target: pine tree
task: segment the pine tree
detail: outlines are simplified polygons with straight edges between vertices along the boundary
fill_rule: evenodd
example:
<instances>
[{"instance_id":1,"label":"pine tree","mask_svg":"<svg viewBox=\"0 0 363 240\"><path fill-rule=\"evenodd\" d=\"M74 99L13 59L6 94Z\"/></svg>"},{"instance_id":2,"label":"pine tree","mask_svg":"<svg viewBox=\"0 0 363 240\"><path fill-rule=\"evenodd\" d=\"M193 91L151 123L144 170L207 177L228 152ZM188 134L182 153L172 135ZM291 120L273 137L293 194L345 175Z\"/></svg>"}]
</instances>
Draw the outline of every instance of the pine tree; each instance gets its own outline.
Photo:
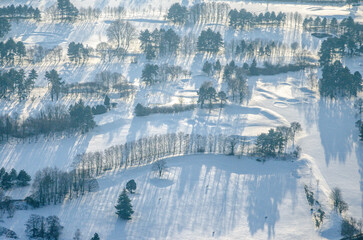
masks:
<instances>
[{"instance_id":1,"label":"pine tree","mask_svg":"<svg viewBox=\"0 0 363 240\"><path fill-rule=\"evenodd\" d=\"M178 3L175 3L170 7L167 15L167 19L174 23L183 24L186 22L187 18L188 10L187 11L186 7L182 6Z\"/></svg>"},{"instance_id":2,"label":"pine tree","mask_svg":"<svg viewBox=\"0 0 363 240\"><path fill-rule=\"evenodd\" d=\"M54 99L54 95L56 95L57 100L58 100L62 85L64 85L64 83L56 70L55 71L54 69L49 72L47 71L45 75L46 78L51 86L51 96L52 102Z\"/></svg>"},{"instance_id":3,"label":"pine tree","mask_svg":"<svg viewBox=\"0 0 363 240\"><path fill-rule=\"evenodd\" d=\"M4 37L10 30L11 28L11 26L8 20L4 18L0 18L0 38Z\"/></svg>"},{"instance_id":4,"label":"pine tree","mask_svg":"<svg viewBox=\"0 0 363 240\"><path fill-rule=\"evenodd\" d=\"M18 185L23 186L27 186L31 180L30 174L29 176L26 172L27 171L21 170L18 175L17 177L17 181Z\"/></svg>"},{"instance_id":5,"label":"pine tree","mask_svg":"<svg viewBox=\"0 0 363 240\"><path fill-rule=\"evenodd\" d=\"M16 181L18 174L17 176L17 172L13 167L10 172L10 177L11 181Z\"/></svg>"},{"instance_id":6,"label":"pine tree","mask_svg":"<svg viewBox=\"0 0 363 240\"><path fill-rule=\"evenodd\" d=\"M109 110L110 108L110 97L109 99L108 95L106 95L104 100L104 104Z\"/></svg>"},{"instance_id":7,"label":"pine tree","mask_svg":"<svg viewBox=\"0 0 363 240\"><path fill-rule=\"evenodd\" d=\"M6 190L6 189L10 189L12 185L11 181L11 177L10 176L6 171L2 178L1 183L2 188Z\"/></svg>"},{"instance_id":8,"label":"pine tree","mask_svg":"<svg viewBox=\"0 0 363 240\"><path fill-rule=\"evenodd\" d=\"M251 75L258 75L257 63L255 59L253 59L253 61L251 65L249 70Z\"/></svg>"},{"instance_id":9,"label":"pine tree","mask_svg":"<svg viewBox=\"0 0 363 240\"><path fill-rule=\"evenodd\" d=\"M100 240L100 238L98 234L99 233L95 233L93 237L92 236L91 240Z\"/></svg>"},{"instance_id":10,"label":"pine tree","mask_svg":"<svg viewBox=\"0 0 363 240\"><path fill-rule=\"evenodd\" d=\"M116 213L120 219L130 220L131 219L131 215L135 212L132 209L131 201L127 195L126 190L124 188L118 199L117 204L115 207L117 209Z\"/></svg>"}]
</instances>

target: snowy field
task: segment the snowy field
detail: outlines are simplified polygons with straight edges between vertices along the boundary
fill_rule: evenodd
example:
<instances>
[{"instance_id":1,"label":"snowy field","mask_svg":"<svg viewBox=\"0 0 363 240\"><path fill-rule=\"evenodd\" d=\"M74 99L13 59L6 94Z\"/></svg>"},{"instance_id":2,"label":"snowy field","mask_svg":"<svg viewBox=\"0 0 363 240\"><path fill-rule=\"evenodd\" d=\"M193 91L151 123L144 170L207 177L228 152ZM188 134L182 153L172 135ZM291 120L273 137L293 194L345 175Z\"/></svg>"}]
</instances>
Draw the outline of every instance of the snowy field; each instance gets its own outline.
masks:
<instances>
[{"instance_id":1,"label":"snowy field","mask_svg":"<svg viewBox=\"0 0 363 240\"><path fill-rule=\"evenodd\" d=\"M100 190L57 206L50 206L35 210L16 212L13 219L6 219L0 224L13 230L24 240L24 224L30 214L58 215L65 228L61 239L71 239L76 229L80 228L84 238L88 239L97 231L103 239L209 239L213 238L221 239L339 239L339 230L334 214L330 215L330 206L327 198L332 188L339 187L349 207L348 215L361 219L363 214L363 145L358 140L358 131L354 124L357 120L352 101L344 100L333 101L320 99L317 89L311 89L307 81L308 71L267 76L250 77L248 81L250 96L246 104L229 103L224 109L198 109L175 114L156 114L143 117L134 117L133 110L137 103L151 106L178 103L197 103L197 91L204 81L212 81L217 90L226 90L226 84L205 75L201 70L204 62L219 59L223 66L233 58L222 54L212 56L197 54L159 59L154 62L179 65L193 72L190 76L172 83L160 84L147 88L140 85L141 72L146 62L139 50L137 40L129 50L140 59L138 64L132 64L129 57L123 62L103 63L94 59L83 65L74 65L64 61L37 64L35 68L40 76L30 98L24 102L0 100L0 113L17 113L26 118L51 103L44 76L45 71L56 69L67 83L92 81L97 73L106 70L122 73L128 81L136 86L136 95L130 99L123 99L111 94L111 101L119 104L108 113L94 117L98 126L87 134L74 136L58 135L53 137L10 141L0 145L0 165L8 169L24 169L33 177L38 170L48 166L55 166L64 170L70 170L76 154L100 150L147 136L166 133L237 134L253 138L273 127L287 126L294 121L300 122L304 131L297 136L296 144L302 146L302 158L295 162L269 161L263 164L252 159L207 155L188 156L168 159L169 172L161 179L157 179L147 166L107 174L99 178ZM134 10L124 17L134 24L138 30L173 27L179 34L198 33L210 27L221 32L225 39L257 39L278 41L289 46L294 42L298 42L300 47L316 56L322 42L301 29L288 25L283 29L257 29L235 33L225 24L186 26L171 26L163 17L167 8L176 1L124 0L120 3ZM43 22L13 23L12 30L1 41L10 37L23 41L28 47L37 44L46 47L61 46L65 49L72 40L94 47L101 41L107 41L106 30L112 20L102 18L94 22L81 21L74 24ZM363 22L363 7L276 3L251 3L234 1L230 3L232 7L243 8L256 13L270 11L298 12L304 16L322 16L342 18L352 16L354 20ZM135 212L133 219L127 223L117 220L114 207L118 195L131 177L138 183L137 193L131 197ZM321 230L315 230L303 187L305 183L317 192L329 216ZM119 5L120 1L112 0L74 0L75 7L88 6L102 8ZM30 4L43 10L51 6L56 1L34 0L0 0L0 6L11 4ZM363 72L363 57L344 59L345 64L353 71ZM29 192L29 188L15 190L7 194L15 198L25 197ZM81 98L64 96L57 103L70 105ZM286 56L277 56L272 62L288 63L293 59L289 52ZM103 103L103 97L83 100L90 104ZM236 64L250 63L252 59L237 59ZM35 66L21 66L28 71ZM259 65L266 59L258 59ZM182 1L186 6L192 2ZM160 5L164 12L159 14Z\"/></svg>"},{"instance_id":2,"label":"snowy field","mask_svg":"<svg viewBox=\"0 0 363 240\"><path fill-rule=\"evenodd\" d=\"M14 218L6 221L5 225L19 233L21 238L25 238L23 225L30 214L48 215L53 214L59 216L65 228L62 239L71 239L76 229L80 229L84 239L88 239L97 231L102 239L238 239L267 239L271 238L280 239L321 239L313 224L302 184L309 184L310 172L303 162L292 162L272 161L261 163L251 159L211 155L196 155L168 159L167 164L170 168L160 180L150 170L150 166L135 168L120 172L107 174L99 179L100 189L97 193L90 193L79 199L69 201L59 206L50 206L36 210L17 212ZM118 196L127 182L131 178L135 179L137 186L136 194L130 195L135 212L131 221L126 223L117 219L114 206ZM327 229L330 235L332 229Z\"/></svg>"}]
</instances>

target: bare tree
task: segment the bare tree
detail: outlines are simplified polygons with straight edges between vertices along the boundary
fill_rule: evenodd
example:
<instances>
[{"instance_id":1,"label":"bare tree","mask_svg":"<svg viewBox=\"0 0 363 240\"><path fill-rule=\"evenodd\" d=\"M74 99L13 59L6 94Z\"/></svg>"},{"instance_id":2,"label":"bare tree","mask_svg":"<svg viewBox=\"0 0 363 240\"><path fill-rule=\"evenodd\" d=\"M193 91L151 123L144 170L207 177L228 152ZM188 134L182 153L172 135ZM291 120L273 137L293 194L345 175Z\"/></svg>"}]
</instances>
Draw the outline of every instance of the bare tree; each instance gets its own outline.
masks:
<instances>
[{"instance_id":1,"label":"bare tree","mask_svg":"<svg viewBox=\"0 0 363 240\"><path fill-rule=\"evenodd\" d=\"M120 20L116 20L108 27L107 32L107 37L108 37L110 41L114 41L117 45L117 49L121 48L120 47L125 49L126 50L130 47L130 42L136 38L137 37L137 33L136 29L133 25L128 22L127 22Z\"/></svg>"},{"instance_id":2,"label":"bare tree","mask_svg":"<svg viewBox=\"0 0 363 240\"><path fill-rule=\"evenodd\" d=\"M335 187L332 191L330 195L330 199L332 200L334 209L336 211L340 214L344 213L343 212L348 210L348 204L344 201L342 196L341 191L339 188Z\"/></svg>"},{"instance_id":3,"label":"bare tree","mask_svg":"<svg viewBox=\"0 0 363 240\"><path fill-rule=\"evenodd\" d=\"M156 172L160 178L166 170L167 168L166 162L163 158L162 160L160 160L156 162L152 165L152 171Z\"/></svg>"}]
</instances>

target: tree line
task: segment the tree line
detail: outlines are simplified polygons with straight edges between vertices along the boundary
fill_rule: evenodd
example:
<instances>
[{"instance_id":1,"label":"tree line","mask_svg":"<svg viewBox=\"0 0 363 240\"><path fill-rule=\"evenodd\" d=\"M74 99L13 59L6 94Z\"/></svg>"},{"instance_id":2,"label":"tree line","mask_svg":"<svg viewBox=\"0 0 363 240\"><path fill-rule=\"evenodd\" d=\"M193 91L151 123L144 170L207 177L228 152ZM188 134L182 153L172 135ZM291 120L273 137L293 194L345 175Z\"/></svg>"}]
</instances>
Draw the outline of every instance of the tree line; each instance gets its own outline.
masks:
<instances>
[{"instance_id":1,"label":"tree line","mask_svg":"<svg viewBox=\"0 0 363 240\"><path fill-rule=\"evenodd\" d=\"M31 116L25 119L20 119L16 114L15 116L5 115L0 116L0 135L2 142L5 139L9 140L9 137L22 138L44 134L46 135L51 133L67 131L80 131L83 133L87 132L94 128L96 125L92 111L91 106L85 106L83 101L81 100L69 107L68 112L63 105L51 107L50 106L42 110L34 116Z\"/></svg>"},{"instance_id":2,"label":"tree line","mask_svg":"<svg viewBox=\"0 0 363 240\"><path fill-rule=\"evenodd\" d=\"M164 158L175 156L196 154L199 153L205 154L207 153L233 155L250 155L262 157L298 157L299 154L281 153L281 149L288 149L283 146L279 149L274 148L276 155L271 154L270 149L266 153L255 148L254 141L243 136L235 135L228 136L224 135L210 135L188 134L180 132L178 133L171 133L146 137L119 145L113 146L103 151L90 152L79 155L74 159L74 165L77 170L85 173L87 177L91 178L102 174L106 171L117 168L125 168L149 164ZM293 123L301 128L288 128L286 135L282 135L289 139L282 142L284 144L294 139L296 134L302 128L298 123ZM264 141L260 145L264 147ZM268 139L265 144L269 144Z\"/></svg>"},{"instance_id":3,"label":"tree line","mask_svg":"<svg viewBox=\"0 0 363 240\"><path fill-rule=\"evenodd\" d=\"M98 184L97 180L88 176L84 170L79 169L73 170L69 172L63 171L56 168L44 168L36 173L31 187L32 189L31 195L27 197L26 201L30 203L34 207L39 207L53 204L55 205L60 203L66 198L70 199L79 197L83 195L88 192L92 192L98 190Z\"/></svg>"},{"instance_id":4,"label":"tree line","mask_svg":"<svg viewBox=\"0 0 363 240\"><path fill-rule=\"evenodd\" d=\"M13 4L9 6L0 7L0 18L5 18L10 20L25 19L33 19L37 21L41 20L41 14L39 9L37 8L32 8L34 7L23 4L25 5L20 5L14 6Z\"/></svg>"},{"instance_id":5,"label":"tree line","mask_svg":"<svg viewBox=\"0 0 363 240\"><path fill-rule=\"evenodd\" d=\"M229 12L229 26L233 28L234 29L241 29L250 28L259 25L278 25L282 24L285 20L286 18L286 14L281 12L280 11L277 15L274 11L270 12L261 13L257 15L251 12L249 12L244 9L240 9L240 11L236 10L238 9L234 9Z\"/></svg>"}]
</instances>

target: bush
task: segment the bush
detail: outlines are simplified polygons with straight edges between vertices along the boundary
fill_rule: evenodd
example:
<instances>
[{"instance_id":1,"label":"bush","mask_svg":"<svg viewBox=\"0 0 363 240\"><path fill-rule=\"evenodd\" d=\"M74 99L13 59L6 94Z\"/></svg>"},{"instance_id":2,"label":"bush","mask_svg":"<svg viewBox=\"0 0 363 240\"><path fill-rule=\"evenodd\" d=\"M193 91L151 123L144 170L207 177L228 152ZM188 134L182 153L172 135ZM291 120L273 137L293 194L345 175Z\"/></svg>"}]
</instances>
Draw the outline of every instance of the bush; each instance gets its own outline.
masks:
<instances>
[{"instance_id":1,"label":"bush","mask_svg":"<svg viewBox=\"0 0 363 240\"><path fill-rule=\"evenodd\" d=\"M98 115L103 114L107 112L107 107L106 109L105 105L96 105L96 107L92 107L92 111L93 115Z\"/></svg>"},{"instance_id":2,"label":"bush","mask_svg":"<svg viewBox=\"0 0 363 240\"><path fill-rule=\"evenodd\" d=\"M151 114L162 113L175 113L192 110L195 109L196 105L195 104L185 105L179 104L175 104L171 106L153 107L154 108L146 107L145 107L139 103L140 104L137 104L134 111L136 116L146 116Z\"/></svg>"},{"instance_id":3,"label":"bush","mask_svg":"<svg viewBox=\"0 0 363 240\"><path fill-rule=\"evenodd\" d=\"M36 200L31 197L27 196L29 197L27 197L23 200L30 206L34 208L38 208L40 207L40 203Z\"/></svg>"}]
</instances>

